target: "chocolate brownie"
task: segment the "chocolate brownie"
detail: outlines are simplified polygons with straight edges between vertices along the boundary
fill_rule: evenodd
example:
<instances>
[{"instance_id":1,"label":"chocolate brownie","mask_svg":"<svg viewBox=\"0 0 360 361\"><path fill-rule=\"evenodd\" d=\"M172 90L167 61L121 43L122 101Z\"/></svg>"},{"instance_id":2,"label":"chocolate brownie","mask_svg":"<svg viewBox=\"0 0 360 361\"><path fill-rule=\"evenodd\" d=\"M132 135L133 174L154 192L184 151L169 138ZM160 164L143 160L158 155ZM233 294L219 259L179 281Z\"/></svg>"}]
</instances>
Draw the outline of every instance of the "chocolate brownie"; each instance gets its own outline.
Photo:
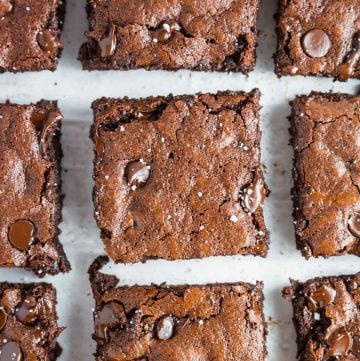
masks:
<instances>
[{"instance_id":1,"label":"chocolate brownie","mask_svg":"<svg viewBox=\"0 0 360 361\"><path fill-rule=\"evenodd\" d=\"M55 361L61 350L56 341L63 329L58 327L57 323L56 304L56 290L49 284L44 283L32 284L22 284L0 283L0 361L20 361L24 360L33 361Z\"/></svg>"},{"instance_id":2,"label":"chocolate brownie","mask_svg":"<svg viewBox=\"0 0 360 361\"><path fill-rule=\"evenodd\" d=\"M360 256L360 145L359 141L360 131L360 95L354 96L342 94L331 94L311 93L310 96L299 96L292 103L291 127L292 143L295 154L293 175L295 184L293 191L295 228L298 247L307 258L313 256L328 256L339 255L349 253Z\"/></svg>"},{"instance_id":3,"label":"chocolate brownie","mask_svg":"<svg viewBox=\"0 0 360 361\"><path fill-rule=\"evenodd\" d=\"M147 286L117 287L118 279L113 276L103 274L98 271L108 259L100 256L92 265L89 272L96 305L94 312L95 333L93 337L97 344L96 361L104 360L181 361L193 360L210 361L214 360L235 361L258 361L265 360L266 352L266 327L263 315L263 295L261 282L254 285L243 283L190 286Z\"/></svg>"},{"instance_id":4,"label":"chocolate brownie","mask_svg":"<svg viewBox=\"0 0 360 361\"><path fill-rule=\"evenodd\" d=\"M360 359L360 273L356 275L333 277L316 278L303 283L292 281L292 286L284 289L284 297L292 302L294 313L293 321L297 332L298 354L299 361L313 361L338 360L355 361Z\"/></svg>"},{"instance_id":5,"label":"chocolate brownie","mask_svg":"<svg viewBox=\"0 0 360 361\"><path fill-rule=\"evenodd\" d=\"M246 74L254 68L256 57L257 30L256 26L259 4L259 0L231 0L227 1L207 0L177 0L167 1L135 0L88 0L87 10L90 28L86 35L88 41L80 49L79 57L85 70L126 69L139 68L176 70L182 68L207 71L240 71Z\"/></svg>"},{"instance_id":6,"label":"chocolate brownie","mask_svg":"<svg viewBox=\"0 0 360 361\"><path fill-rule=\"evenodd\" d=\"M69 265L58 239L59 230L58 225L61 219L61 197L60 160L61 156L60 133L60 128L62 116L55 102L43 101L36 104L26 105L19 105L8 103L0 105L0 192L1 196L0 209L0 267L19 267L31 269L42 277L47 273L53 274L69 271Z\"/></svg>"},{"instance_id":7,"label":"chocolate brownie","mask_svg":"<svg viewBox=\"0 0 360 361\"><path fill-rule=\"evenodd\" d=\"M95 215L107 252L115 261L129 263L155 258L174 259L198 258L217 255L251 254L265 256L268 248L268 233L264 224L262 205L267 192L260 164L259 93L256 89L252 93L236 92L222 92L215 95L205 94L148 98L139 100L102 98L93 103L95 119L91 134L95 145L95 187L94 191Z\"/></svg>"},{"instance_id":8,"label":"chocolate brownie","mask_svg":"<svg viewBox=\"0 0 360 361\"><path fill-rule=\"evenodd\" d=\"M13 72L35 71L42 70L55 70L58 62L63 44L60 39L65 9L65 0L0 0L0 72L8 71Z\"/></svg>"},{"instance_id":9,"label":"chocolate brownie","mask_svg":"<svg viewBox=\"0 0 360 361\"><path fill-rule=\"evenodd\" d=\"M310 75L335 77L342 81L346 81L350 78L360 78L360 0L301 0L295 1L279 0L279 7L277 17L277 24L278 44L275 62L277 76L290 75Z\"/></svg>"}]
</instances>

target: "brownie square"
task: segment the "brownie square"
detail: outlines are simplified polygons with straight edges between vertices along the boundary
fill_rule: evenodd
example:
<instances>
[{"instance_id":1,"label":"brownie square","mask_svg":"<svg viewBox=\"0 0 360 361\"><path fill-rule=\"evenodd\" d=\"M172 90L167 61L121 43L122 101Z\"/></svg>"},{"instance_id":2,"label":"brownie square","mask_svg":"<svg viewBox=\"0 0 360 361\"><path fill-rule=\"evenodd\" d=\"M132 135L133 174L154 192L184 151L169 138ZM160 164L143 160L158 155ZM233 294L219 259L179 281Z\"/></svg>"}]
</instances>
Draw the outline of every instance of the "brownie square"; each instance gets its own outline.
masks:
<instances>
[{"instance_id":1,"label":"brownie square","mask_svg":"<svg viewBox=\"0 0 360 361\"><path fill-rule=\"evenodd\" d=\"M56 291L52 285L44 283L30 284L22 284L0 283L0 360L5 361L17 361L26 360L33 361L37 360L48 361L54 361L60 353L61 349L56 341L63 328L59 328L57 324L56 303Z\"/></svg>"},{"instance_id":2,"label":"brownie square","mask_svg":"<svg viewBox=\"0 0 360 361\"><path fill-rule=\"evenodd\" d=\"M138 68L175 70L183 68L192 70L215 71L239 71L245 73L253 70L256 60L257 30L256 25L259 6L259 0L231 0L226 2L214 0L202 0L198 1L188 0L161 1L137 0L88 0L87 10L90 29L85 34L88 40L80 49L79 58L85 70L128 69Z\"/></svg>"},{"instance_id":3,"label":"brownie square","mask_svg":"<svg viewBox=\"0 0 360 361\"><path fill-rule=\"evenodd\" d=\"M295 1L279 0L277 19L278 46L275 61L275 68L278 76L289 75L309 75L335 77L342 81L346 81L350 78L360 78L360 69L359 65L360 55L360 0L301 0Z\"/></svg>"},{"instance_id":4,"label":"brownie square","mask_svg":"<svg viewBox=\"0 0 360 361\"><path fill-rule=\"evenodd\" d=\"M217 360L235 361L244 360L265 361L266 351L266 326L263 314L263 287L261 283L254 285L243 283L182 286L153 285L149 286L117 287L118 279L114 276L102 274L98 270L108 261L107 257L100 257L94 262L89 271L95 302L94 318L95 330L93 337L97 343L96 360L122 360L173 361L196 360L208 361Z\"/></svg>"},{"instance_id":5,"label":"brownie square","mask_svg":"<svg viewBox=\"0 0 360 361\"><path fill-rule=\"evenodd\" d=\"M55 102L43 101L36 104L26 105L19 105L8 103L0 104L0 180L0 267L19 267L31 269L41 277L48 273L53 274L69 271L69 266L58 238L59 231L58 226L61 219L61 211L62 199L61 195L60 162L61 157L60 130L62 116Z\"/></svg>"},{"instance_id":6,"label":"brownie square","mask_svg":"<svg viewBox=\"0 0 360 361\"><path fill-rule=\"evenodd\" d=\"M60 38L65 10L65 0L0 0L0 72L8 71L13 72L48 70L55 71L63 44L60 40Z\"/></svg>"},{"instance_id":7,"label":"brownie square","mask_svg":"<svg viewBox=\"0 0 360 361\"><path fill-rule=\"evenodd\" d=\"M205 94L148 98L139 100L102 98L93 103L95 119L91 133L95 146L94 195L95 215L108 255L117 262L131 263L156 258L161 258L170 260L196 258L218 255L248 254L265 256L268 248L268 233L264 224L262 205L267 192L260 164L259 91L255 90L251 93L237 92L223 92L215 95Z\"/></svg>"},{"instance_id":8,"label":"brownie square","mask_svg":"<svg viewBox=\"0 0 360 361\"><path fill-rule=\"evenodd\" d=\"M350 253L360 256L360 146L359 140L360 130L360 95L354 96L342 94L331 94L311 93L310 96L299 96L292 103L291 127L292 143L295 153L293 174L294 180L293 198L295 210L294 215L297 245L305 257L318 256L326 257Z\"/></svg>"},{"instance_id":9,"label":"brownie square","mask_svg":"<svg viewBox=\"0 0 360 361\"><path fill-rule=\"evenodd\" d=\"M299 361L351 360L355 361L360 359L360 273L354 275L334 277L315 278L304 283L292 281L292 286L284 289L284 297L293 303L293 319L297 334L298 356Z\"/></svg>"}]
</instances>

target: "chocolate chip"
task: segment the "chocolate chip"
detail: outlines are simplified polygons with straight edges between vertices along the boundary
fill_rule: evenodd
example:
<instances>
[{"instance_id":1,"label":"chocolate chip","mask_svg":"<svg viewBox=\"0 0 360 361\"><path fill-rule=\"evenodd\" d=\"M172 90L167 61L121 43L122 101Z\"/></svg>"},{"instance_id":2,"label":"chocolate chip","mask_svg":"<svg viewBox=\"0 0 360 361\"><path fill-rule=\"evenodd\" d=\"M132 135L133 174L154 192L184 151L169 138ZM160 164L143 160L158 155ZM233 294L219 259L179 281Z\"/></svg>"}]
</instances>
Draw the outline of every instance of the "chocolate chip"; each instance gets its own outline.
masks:
<instances>
[{"instance_id":1,"label":"chocolate chip","mask_svg":"<svg viewBox=\"0 0 360 361\"><path fill-rule=\"evenodd\" d=\"M10 225L8 234L9 240L13 246L20 250L24 251L29 248L34 239L35 226L31 221L27 220L19 220Z\"/></svg>"},{"instance_id":2,"label":"chocolate chip","mask_svg":"<svg viewBox=\"0 0 360 361\"><path fill-rule=\"evenodd\" d=\"M0 0L0 18L1 18L7 15L12 11L13 7L13 6L10 0Z\"/></svg>"},{"instance_id":3,"label":"chocolate chip","mask_svg":"<svg viewBox=\"0 0 360 361\"><path fill-rule=\"evenodd\" d=\"M267 193L262 179L259 172L256 172L253 182L247 187L243 190L240 196L240 200L241 199L244 207L248 212L254 213L258 210L263 203Z\"/></svg>"},{"instance_id":4,"label":"chocolate chip","mask_svg":"<svg viewBox=\"0 0 360 361\"><path fill-rule=\"evenodd\" d=\"M156 335L158 339L163 340L168 340L173 336L174 332L175 322L173 317L171 316L165 316L158 321L156 325Z\"/></svg>"},{"instance_id":5,"label":"chocolate chip","mask_svg":"<svg viewBox=\"0 0 360 361\"><path fill-rule=\"evenodd\" d=\"M107 339L107 332L109 328L120 326L124 321L125 316L124 311L121 305L115 302L110 302L105 305L101 310L95 312L94 319L95 317L95 332L96 336L102 339Z\"/></svg>"},{"instance_id":6,"label":"chocolate chip","mask_svg":"<svg viewBox=\"0 0 360 361\"><path fill-rule=\"evenodd\" d=\"M164 43L170 39L174 32L178 31L181 29L179 24L177 23L167 23L165 22L160 25L157 29L152 31L152 36L153 42L158 43Z\"/></svg>"},{"instance_id":7,"label":"chocolate chip","mask_svg":"<svg viewBox=\"0 0 360 361\"><path fill-rule=\"evenodd\" d=\"M39 305L34 297L29 297L24 300L24 301L16 311L16 318L21 322L26 325L28 325L34 323L37 319L39 315Z\"/></svg>"},{"instance_id":8,"label":"chocolate chip","mask_svg":"<svg viewBox=\"0 0 360 361\"><path fill-rule=\"evenodd\" d=\"M352 352L356 357L360 358L360 337L359 335L355 335L353 338Z\"/></svg>"},{"instance_id":9,"label":"chocolate chip","mask_svg":"<svg viewBox=\"0 0 360 361\"><path fill-rule=\"evenodd\" d=\"M346 81L353 75L357 65L360 59L360 32L356 32L353 38L352 50L345 60L345 62L338 67L337 72L338 79L341 81Z\"/></svg>"},{"instance_id":10,"label":"chocolate chip","mask_svg":"<svg viewBox=\"0 0 360 361\"><path fill-rule=\"evenodd\" d=\"M101 51L101 57L103 58L112 56L114 53L116 48L117 42L115 31L116 30L114 25L112 24L108 35L99 42L99 44Z\"/></svg>"},{"instance_id":11,"label":"chocolate chip","mask_svg":"<svg viewBox=\"0 0 360 361\"><path fill-rule=\"evenodd\" d=\"M329 345L329 349L327 353L327 357L344 356L348 353L352 345L352 339L351 335L347 332L341 331L336 331L335 333L331 335L327 341Z\"/></svg>"},{"instance_id":12,"label":"chocolate chip","mask_svg":"<svg viewBox=\"0 0 360 361\"><path fill-rule=\"evenodd\" d=\"M350 231L355 237L360 238L360 214L356 214L352 216L351 216L348 222L349 229Z\"/></svg>"},{"instance_id":13,"label":"chocolate chip","mask_svg":"<svg viewBox=\"0 0 360 361\"><path fill-rule=\"evenodd\" d=\"M0 331L5 327L7 320L7 315L6 311L2 308L0 308Z\"/></svg>"},{"instance_id":14,"label":"chocolate chip","mask_svg":"<svg viewBox=\"0 0 360 361\"><path fill-rule=\"evenodd\" d=\"M5 345L0 346L0 361L19 361L23 360L22 353L20 346L21 345L17 342L12 341L4 344Z\"/></svg>"},{"instance_id":15,"label":"chocolate chip","mask_svg":"<svg viewBox=\"0 0 360 361\"><path fill-rule=\"evenodd\" d=\"M39 32L37 36L37 41L41 49L51 54L56 54L58 50L58 49L62 44L58 39L56 34L49 30L45 30L40 32Z\"/></svg>"},{"instance_id":16,"label":"chocolate chip","mask_svg":"<svg viewBox=\"0 0 360 361\"><path fill-rule=\"evenodd\" d=\"M336 292L335 289L330 286L326 285L322 285L321 287L314 291L312 293L310 298L313 302L321 307L327 306L334 302L336 296Z\"/></svg>"},{"instance_id":17,"label":"chocolate chip","mask_svg":"<svg viewBox=\"0 0 360 361\"><path fill-rule=\"evenodd\" d=\"M331 42L328 35L324 31L320 29L312 29L305 34L302 39L302 46L304 50L307 55L313 58L320 58L325 56L329 51L331 47Z\"/></svg>"},{"instance_id":18,"label":"chocolate chip","mask_svg":"<svg viewBox=\"0 0 360 361\"><path fill-rule=\"evenodd\" d=\"M128 164L125 170L125 177L128 184L138 186L145 183L149 178L150 176L150 167L145 164L144 162L140 161L135 161Z\"/></svg>"}]
</instances>

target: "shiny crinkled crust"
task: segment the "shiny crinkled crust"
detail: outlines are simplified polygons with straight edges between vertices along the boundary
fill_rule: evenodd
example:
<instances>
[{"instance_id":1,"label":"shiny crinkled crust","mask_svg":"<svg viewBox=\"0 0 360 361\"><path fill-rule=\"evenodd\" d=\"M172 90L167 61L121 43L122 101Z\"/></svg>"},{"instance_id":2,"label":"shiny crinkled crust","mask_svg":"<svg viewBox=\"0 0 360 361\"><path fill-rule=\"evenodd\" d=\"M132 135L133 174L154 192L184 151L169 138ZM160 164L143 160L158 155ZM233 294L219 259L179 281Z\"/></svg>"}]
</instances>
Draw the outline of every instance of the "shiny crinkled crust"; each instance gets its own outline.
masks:
<instances>
[{"instance_id":1,"label":"shiny crinkled crust","mask_svg":"<svg viewBox=\"0 0 360 361\"><path fill-rule=\"evenodd\" d=\"M65 0L30 0L26 1L14 0L6 0L2 2L0 28L0 72L10 71L11 72L18 72L48 70L54 71L57 66L58 58L60 57L63 44L60 39L65 13Z\"/></svg>"},{"instance_id":2,"label":"shiny crinkled crust","mask_svg":"<svg viewBox=\"0 0 360 361\"><path fill-rule=\"evenodd\" d=\"M159 1L155 2L148 0L110 0L106 2L98 0L88 0L87 10L90 28L86 35L89 41L80 48L79 58L85 70L128 69L139 68L176 70L182 68L207 71L238 71L246 73L254 69L256 59L257 31L256 25L259 6L259 0L231 0L227 1L207 0L183 0Z\"/></svg>"},{"instance_id":3,"label":"shiny crinkled crust","mask_svg":"<svg viewBox=\"0 0 360 361\"><path fill-rule=\"evenodd\" d=\"M333 77L345 81L349 78L360 78L359 60L360 56L360 0L300 0L296 1L278 0L277 24L278 44L275 59L275 71L278 76L291 75L309 75ZM312 34L316 35L311 38L306 38ZM306 41L311 39L314 41Z\"/></svg>"},{"instance_id":4,"label":"shiny crinkled crust","mask_svg":"<svg viewBox=\"0 0 360 361\"><path fill-rule=\"evenodd\" d=\"M299 96L292 103L292 114L290 118L292 142L294 149L294 167L293 171L294 183L293 193L294 209L294 219L297 243L298 248L302 251L305 257L320 256L325 257L350 253L360 256L359 223L354 221L360 217L360 145L359 141L360 133L360 96L354 96L342 94L329 94L313 93L308 96Z\"/></svg>"},{"instance_id":5,"label":"shiny crinkled crust","mask_svg":"<svg viewBox=\"0 0 360 361\"><path fill-rule=\"evenodd\" d=\"M34 104L26 105L20 105L8 103L0 104L0 166L2 170L0 174L0 267L18 267L32 270L41 277L47 274L55 274L69 271L70 267L58 238L59 232L58 225L61 219L62 198L61 193L61 156L60 131L62 115L58 108L56 102L43 101Z\"/></svg>"},{"instance_id":6,"label":"shiny crinkled crust","mask_svg":"<svg viewBox=\"0 0 360 361\"><path fill-rule=\"evenodd\" d=\"M61 353L61 348L57 342L57 338L63 330L63 328L58 327L57 320L56 306L57 302L56 297L56 290L51 284L43 283L22 284L4 283L0 283L0 351L1 359L6 360L28 360L55 361Z\"/></svg>"},{"instance_id":7,"label":"shiny crinkled crust","mask_svg":"<svg viewBox=\"0 0 360 361\"><path fill-rule=\"evenodd\" d=\"M311 279L304 283L292 281L292 286L285 288L283 292L284 297L292 302L294 312L293 317L294 325L297 333L298 357L299 361L348 360L359 360L360 354L360 273L354 275L327 277Z\"/></svg>"},{"instance_id":8,"label":"shiny crinkled crust","mask_svg":"<svg viewBox=\"0 0 360 361\"><path fill-rule=\"evenodd\" d=\"M243 283L184 286L149 286L117 287L118 280L113 276L97 272L101 266L109 260L105 257L100 257L92 265L89 272L95 300L95 309L94 313L95 331L93 337L97 344L96 361L110 360L185 361L195 360L210 361L215 359L226 361L264 361L266 354L266 326L263 313L263 295L261 282L254 285Z\"/></svg>"},{"instance_id":9,"label":"shiny crinkled crust","mask_svg":"<svg viewBox=\"0 0 360 361\"><path fill-rule=\"evenodd\" d=\"M268 191L264 182L260 162L259 92L255 90L251 93L235 92L221 92L215 95L203 94L192 96L160 97L136 100L102 98L93 103L95 118L91 133L95 146L94 176L95 180L94 197L95 215L108 255L117 262L132 263L154 258L161 258L170 260L196 258L218 255L248 254L266 256L268 247L268 233L265 227L262 206Z\"/></svg>"}]
</instances>

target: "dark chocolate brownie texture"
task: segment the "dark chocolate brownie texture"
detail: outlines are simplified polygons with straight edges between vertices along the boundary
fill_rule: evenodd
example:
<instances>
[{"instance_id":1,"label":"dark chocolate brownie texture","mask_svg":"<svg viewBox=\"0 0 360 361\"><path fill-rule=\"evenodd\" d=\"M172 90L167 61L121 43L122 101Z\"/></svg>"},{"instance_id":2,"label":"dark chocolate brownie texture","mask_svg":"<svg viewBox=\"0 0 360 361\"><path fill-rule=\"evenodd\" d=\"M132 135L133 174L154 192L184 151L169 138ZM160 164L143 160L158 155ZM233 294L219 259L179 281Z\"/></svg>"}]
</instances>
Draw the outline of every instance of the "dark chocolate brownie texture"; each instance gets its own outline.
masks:
<instances>
[{"instance_id":1,"label":"dark chocolate brownie texture","mask_svg":"<svg viewBox=\"0 0 360 361\"><path fill-rule=\"evenodd\" d=\"M303 283L292 281L292 286L284 289L284 296L292 302L294 311L293 320L297 332L298 356L299 361L333 361L337 360L350 361L360 360L360 273L356 275L334 277L316 278Z\"/></svg>"},{"instance_id":2,"label":"dark chocolate brownie texture","mask_svg":"<svg viewBox=\"0 0 360 361\"><path fill-rule=\"evenodd\" d=\"M295 153L293 176L295 185L293 191L295 228L298 247L306 257L317 256L330 256L348 253L360 255L360 145L359 141L360 133L360 96L354 96L342 94L327 94L313 93L308 96L299 96L292 103L291 127L292 143Z\"/></svg>"},{"instance_id":3,"label":"dark chocolate brownie texture","mask_svg":"<svg viewBox=\"0 0 360 361\"><path fill-rule=\"evenodd\" d=\"M255 91L248 94L241 92L223 92L216 95L200 94L193 96L160 97L136 100L102 98L93 103L95 119L91 134L95 144L95 187L94 191L95 215L108 254L116 261L130 263L154 258L175 259L199 258L216 255L250 254L265 256L268 248L268 233L264 224L262 205L267 192L260 165L259 92Z\"/></svg>"},{"instance_id":4,"label":"dark chocolate brownie texture","mask_svg":"<svg viewBox=\"0 0 360 361\"><path fill-rule=\"evenodd\" d=\"M152 361L189 361L193 360L210 361L214 360L239 361L258 361L265 360L266 352L266 327L262 311L263 307L262 283L254 285L243 283L194 286L147 286L117 287L118 279L113 276L103 274L97 271L107 261L107 257L99 257L92 266L89 273L96 304L94 314L95 332L93 337L97 344L96 361L110 360L127 361L133 360Z\"/></svg>"},{"instance_id":5,"label":"dark chocolate brownie texture","mask_svg":"<svg viewBox=\"0 0 360 361\"><path fill-rule=\"evenodd\" d=\"M7 103L0 105L0 177L0 267L19 267L31 269L42 277L47 273L53 274L68 271L69 266L58 238L59 231L58 226L61 219L61 197L60 160L61 156L60 133L60 128L62 116L55 102L43 101L36 104L26 105L19 105Z\"/></svg>"},{"instance_id":6,"label":"dark chocolate brownie texture","mask_svg":"<svg viewBox=\"0 0 360 361\"><path fill-rule=\"evenodd\" d=\"M0 361L55 361L61 350L56 340L63 329L58 327L57 323L56 304L56 290L49 284L42 283L36 284L20 284L0 283Z\"/></svg>"},{"instance_id":7,"label":"dark chocolate brownie texture","mask_svg":"<svg viewBox=\"0 0 360 361\"><path fill-rule=\"evenodd\" d=\"M301 0L295 1L279 0L279 6L277 18L278 47L275 62L276 73L280 76L287 75L310 75L335 77L342 81L346 81L350 78L360 78L360 0Z\"/></svg>"},{"instance_id":8,"label":"dark chocolate brownie texture","mask_svg":"<svg viewBox=\"0 0 360 361\"><path fill-rule=\"evenodd\" d=\"M65 9L65 0L0 0L0 72L8 71L15 72L46 70L55 70L61 53L62 45L60 38Z\"/></svg>"},{"instance_id":9,"label":"dark chocolate brownie texture","mask_svg":"<svg viewBox=\"0 0 360 361\"><path fill-rule=\"evenodd\" d=\"M247 73L254 68L256 57L257 30L256 25L259 4L259 0L230 0L226 1L204 0L195 1L191 0L152 1L148 0L88 0L87 12L90 25L90 29L86 34L88 41L80 50L79 57L85 70L125 69L138 68L176 70L182 68L197 70L236 71Z\"/></svg>"}]
</instances>

